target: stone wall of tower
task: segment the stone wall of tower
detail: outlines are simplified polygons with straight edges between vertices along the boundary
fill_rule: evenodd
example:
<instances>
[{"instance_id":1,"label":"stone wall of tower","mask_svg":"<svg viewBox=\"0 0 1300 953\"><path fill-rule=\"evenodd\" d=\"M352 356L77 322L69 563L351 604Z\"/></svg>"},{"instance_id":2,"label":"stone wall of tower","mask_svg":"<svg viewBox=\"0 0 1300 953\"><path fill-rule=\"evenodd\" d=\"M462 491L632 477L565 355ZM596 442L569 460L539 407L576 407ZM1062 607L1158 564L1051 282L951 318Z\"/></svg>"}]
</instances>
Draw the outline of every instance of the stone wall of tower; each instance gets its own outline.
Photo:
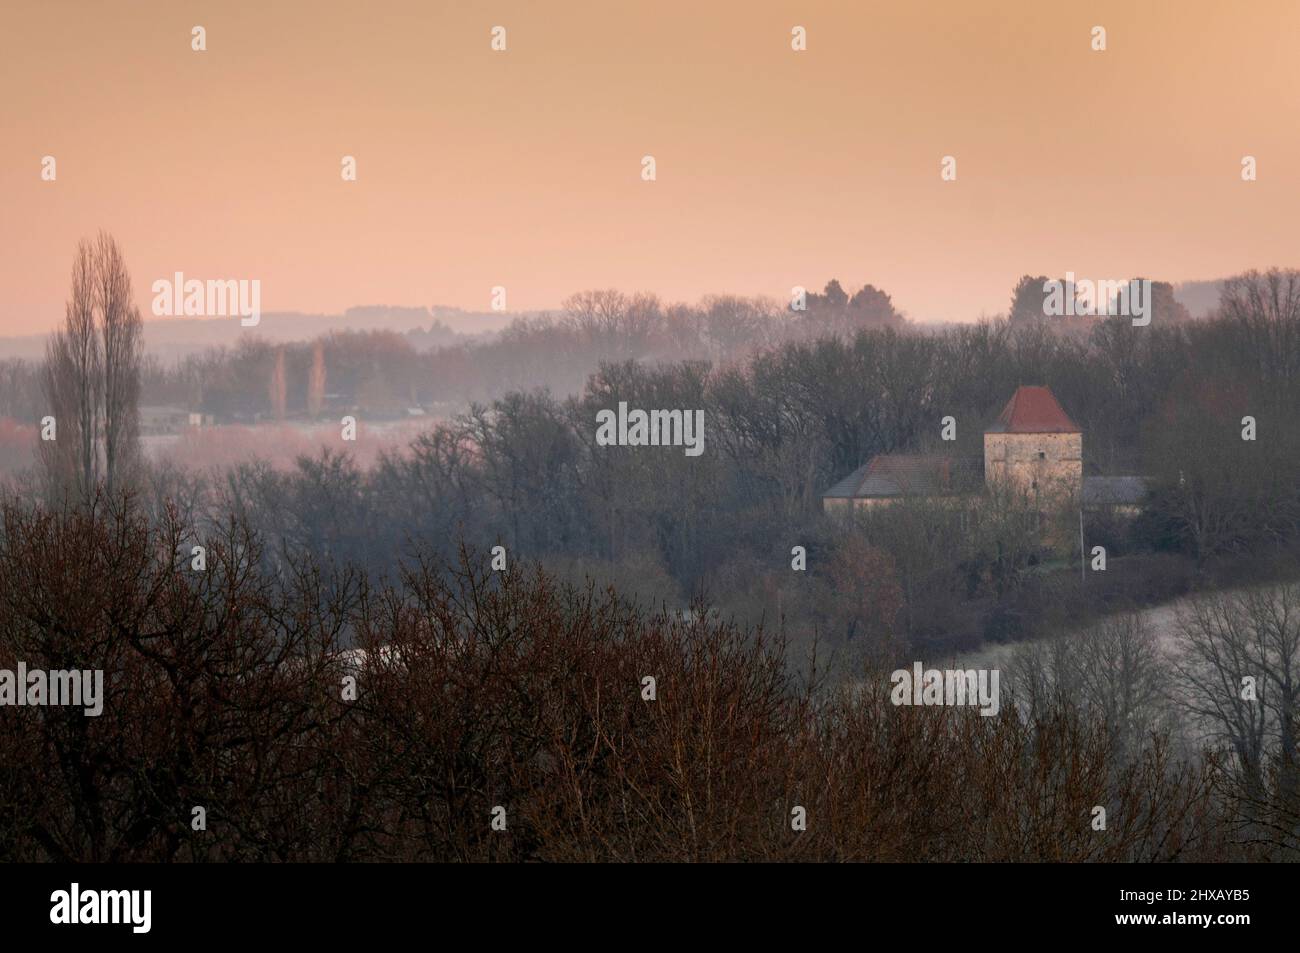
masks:
<instances>
[{"instance_id":1,"label":"stone wall of tower","mask_svg":"<svg viewBox=\"0 0 1300 953\"><path fill-rule=\"evenodd\" d=\"M984 437L986 483L991 485L1005 481L1027 491L1037 491L1044 495L1078 495L1082 482L1082 435L1078 433L1050 433L1034 434L1012 433L987 433Z\"/></svg>"}]
</instances>

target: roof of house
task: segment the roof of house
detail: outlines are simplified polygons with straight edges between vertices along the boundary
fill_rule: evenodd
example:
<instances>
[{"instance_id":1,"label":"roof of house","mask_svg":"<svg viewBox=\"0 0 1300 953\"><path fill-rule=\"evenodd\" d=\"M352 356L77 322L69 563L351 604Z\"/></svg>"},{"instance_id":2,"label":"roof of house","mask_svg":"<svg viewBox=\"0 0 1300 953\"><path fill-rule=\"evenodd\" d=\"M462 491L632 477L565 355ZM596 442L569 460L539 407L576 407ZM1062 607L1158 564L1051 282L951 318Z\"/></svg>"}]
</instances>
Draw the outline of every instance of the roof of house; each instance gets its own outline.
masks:
<instances>
[{"instance_id":1,"label":"roof of house","mask_svg":"<svg viewBox=\"0 0 1300 953\"><path fill-rule=\"evenodd\" d=\"M1094 476L1083 478L1082 493L1082 502L1086 505L1135 505L1142 502L1148 491L1146 478L1139 476Z\"/></svg>"},{"instance_id":2,"label":"roof of house","mask_svg":"<svg viewBox=\"0 0 1300 953\"><path fill-rule=\"evenodd\" d=\"M959 493L977 487L982 475L982 460L976 458L936 455L889 454L877 456L832 486L823 494L823 498L872 498Z\"/></svg>"},{"instance_id":3,"label":"roof of house","mask_svg":"<svg viewBox=\"0 0 1300 953\"><path fill-rule=\"evenodd\" d=\"M1048 386L1019 386L993 425L986 429L985 433L1081 433L1081 429L1069 418Z\"/></svg>"}]
</instances>

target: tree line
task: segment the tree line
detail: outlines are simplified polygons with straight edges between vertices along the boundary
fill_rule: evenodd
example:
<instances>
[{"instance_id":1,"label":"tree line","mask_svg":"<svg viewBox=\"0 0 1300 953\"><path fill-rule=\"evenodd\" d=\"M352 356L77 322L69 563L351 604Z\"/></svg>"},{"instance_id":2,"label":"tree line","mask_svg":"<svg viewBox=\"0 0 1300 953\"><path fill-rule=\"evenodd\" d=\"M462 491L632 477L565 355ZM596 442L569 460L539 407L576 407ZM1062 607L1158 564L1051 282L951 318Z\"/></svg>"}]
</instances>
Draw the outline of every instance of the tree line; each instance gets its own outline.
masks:
<instances>
[{"instance_id":1,"label":"tree line","mask_svg":"<svg viewBox=\"0 0 1300 953\"><path fill-rule=\"evenodd\" d=\"M192 569L189 527L100 501L93 507L46 513L9 505L0 512L0 663L97 668L106 672L103 714L87 719L78 708L10 709L0 725L0 857L13 861L706 861L761 860L952 861L1187 861L1295 859L1299 824L1292 763L1277 749L1273 708L1258 733L1267 743L1254 760L1235 760L1231 748L1180 749L1169 731L1126 702L1146 697L1125 688L1149 670L1130 631L1079 644L1114 648L1109 672L1062 650L993 718L962 708L895 707L888 700L886 670L868 664L858 685L838 689L793 675L777 634L712 617L648 610L607 591L566 585L535 566L488 572L478 554L464 549L448 567L422 557L389 582L303 560L281 575L260 569L260 536L236 520L209 538L205 571Z\"/></svg>"},{"instance_id":2,"label":"tree line","mask_svg":"<svg viewBox=\"0 0 1300 953\"><path fill-rule=\"evenodd\" d=\"M1300 272L1248 273L1225 283L1218 313L1207 322L1095 320L1084 333L1058 333L1048 322L996 320L921 333L885 320L781 338L725 360L647 358L645 346L599 365L575 394L519 389L472 405L364 469L341 441L283 471L256 460L212 472L144 460L132 427L144 365L121 252L106 237L79 249L65 325L52 340L43 384L61 429L36 470L9 481L0 515L0 663L104 669L109 683L104 716L31 708L2 720L0 855L18 859L1018 859L1137 860L1286 858L1296 848L1295 693L1299 660L1292 559L1300 550L1300 425L1292 420L1300 369ZM820 492L875 454L923 449L978 455L984 428L1019 383L1048 383L1084 431L1089 472L1147 474L1153 489L1139 519L1087 526L1112 551L1112 570L1082 584L1046 550L1024 499L912 500L843 524L821 515ZM1015 699L994 719L954 710L895 709L878 689L892 665L1008 639L1033 640L1017 653ZM596 444L596 412L618 405L704 410L706 453ZM596 293L576 299L574 328L616 344L659 329L651 302ZM1151 633L1118 610L1194 591L1175 667L1158 661ZM257 393L289 410L295 363L273 350ZM822 317L883 307L879 293L828 290L809 304ZM324 397L326 346L312 347L305 395ZM1248 673L1264 678L1264 705L1227 704ZM1216 596L1212 587L1246 580L1282 588ZM1111 818L1104 837L1087 822L1099 803ZM957 419L956 446L938 440L943 417ZM508 569L489 569L492 546L503 546ZM491 826L501 807L509 836Z\"/></svg>"},{"instance_id":3,"label":"tree line","mask_svg":"<svg viewBox=\"0 0 1300 953\"><path fill-rule=\"evenodd\" d=\"M624 362L601 365L578 395L562 398L543 390L512 393L445 420L365 470L341 441L283 471L254 460L220 472L195 472L173 464L153 468L139 489L155 512L178 505L194 526L216 525L233 512L265 532L278 547L391 573L415 546L449 559L458 538L542 561L562 575L634 585L650 599L681 607L697 596L749 618L786 616L807 632L843 638L872 625L846 605L842 582L866 539L884 591L901 590L900 613L885 620L912 644L956 647L1031 634L1039 612L1071 600L1081 606L1166 599L1217 577L1262 570L1300 540L1300 425L1294 420L1299 284L1294 273L1243 276L1227 285L1221 315L1205 322L1134 328L1125 318L1098 321L1087 338L994 321L922 335L885 329L780 344L737 364ZM1088 474L1145 474L1152 491L1137 522L1088 516L1089 545L1102 544L1119 566L1083 591L1042 572L1047 556L1025 518L1025 501L1005 500L974 521L969 504L920 499L871 514L849 532L821 516L820 493L875 454L923 449L980 456L983 429L1021 383L1048 383L1083 430ZM596 413L621 401L635 407L704 409L706 453L693 459L667 448L601 447L595 443ZM809 551L809 572L791 572L791 549L800 544ZM957 418L956 444L939 441L940 420ZM1257 419L1257 440L1241 439L1245 416Z\"/></svg>"}]
</instances>

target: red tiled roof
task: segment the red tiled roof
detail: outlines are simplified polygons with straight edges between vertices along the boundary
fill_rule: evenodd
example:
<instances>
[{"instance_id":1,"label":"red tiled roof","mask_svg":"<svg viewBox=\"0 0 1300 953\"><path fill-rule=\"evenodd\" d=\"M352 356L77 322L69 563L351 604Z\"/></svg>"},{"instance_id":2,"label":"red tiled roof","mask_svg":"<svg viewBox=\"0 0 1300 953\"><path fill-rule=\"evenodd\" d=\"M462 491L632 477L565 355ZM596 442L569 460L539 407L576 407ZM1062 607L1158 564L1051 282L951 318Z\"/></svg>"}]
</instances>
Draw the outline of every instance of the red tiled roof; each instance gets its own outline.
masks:
<instances>
[{"instance_id":1,"label":"red tiled roof","mask_svg":"<svg viewBox=\"0 0 1300 953\"><path fill-rule=\"evenodd\" d=\"M1045 386L1020 386L1006 405L995 423L987 429L985 433L1081 433L1080 429L1065 412L1049 388Z\"/></svg>"}]
</instances>

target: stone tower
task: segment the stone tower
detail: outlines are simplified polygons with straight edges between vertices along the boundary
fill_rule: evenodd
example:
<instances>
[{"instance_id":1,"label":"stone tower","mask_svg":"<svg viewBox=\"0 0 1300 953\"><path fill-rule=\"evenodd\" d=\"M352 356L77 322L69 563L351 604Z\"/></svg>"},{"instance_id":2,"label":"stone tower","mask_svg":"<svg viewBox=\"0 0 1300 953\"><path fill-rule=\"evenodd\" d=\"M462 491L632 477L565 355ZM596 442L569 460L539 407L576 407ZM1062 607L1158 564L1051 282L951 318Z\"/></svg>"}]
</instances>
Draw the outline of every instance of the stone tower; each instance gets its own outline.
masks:
<instances>
[{"instance_id":1,"label":"stone tower","mask_svg":"<svg viewBox=\"0 0 1300 953\"><path fill-rule=\"evenodd\" d=\"M1006 483L1041 497L1078 497L1082 483L1082 432L1064 411L1049 388L1045 386L1020 386L1009 400L995 423L984 434L985 480L989 486Z\"/></svg>"}]
</instances>

